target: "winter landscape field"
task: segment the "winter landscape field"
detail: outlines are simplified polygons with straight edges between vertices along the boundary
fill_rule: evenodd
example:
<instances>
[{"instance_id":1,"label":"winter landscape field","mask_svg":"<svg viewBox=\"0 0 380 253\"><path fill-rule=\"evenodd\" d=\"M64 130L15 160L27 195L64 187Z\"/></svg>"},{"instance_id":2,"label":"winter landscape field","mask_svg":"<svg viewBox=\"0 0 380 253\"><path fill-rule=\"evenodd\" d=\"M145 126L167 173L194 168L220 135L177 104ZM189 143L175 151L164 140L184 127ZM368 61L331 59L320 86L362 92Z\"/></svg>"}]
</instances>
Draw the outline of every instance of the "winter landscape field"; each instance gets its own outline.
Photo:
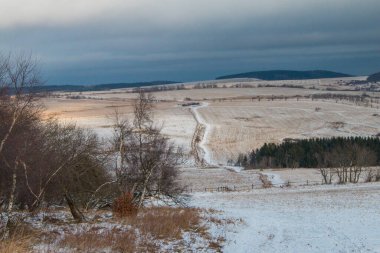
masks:
<instances>
[{"instance_id":1,"label":"winter landscape field","mask_svg":"<svg viewBox=\"0 0 380 253\"><path fill-rule=\"evenodd\" d=\"M380 253L380 0L147 0L0 0L0 253L226 253Z\"/></svg>"},{"instance_id":2,"label":"winter landscape field","mask_svg":"<svg viewBox=\"0 0 380 253\"><path fill-rule=\"evenodd\" d=\"M351 136L375 136L380 133L379 98L376 93L367 93L370 103L356 102L346 98L313 97L312 94L329 94L334 93L361 97L364 91L353 91L348 87L336 86L337 80L323 80L323 84L343 91L327 91L323 85L311 90L307 87L321 84L320 80L298 81L287 81L288 85L302 85L298 88L272 87L256 87L258 81L244 82L254 87L248 88L234 88L236 81L216 83L219 88L193 89L194 83L185 85L186 89L152 93L156 100L154 109L156 122L161 126L164 134L185 151L186 159L182 166L179 182L186 187L191 207L217 210L213 215L219 219L240 221L223 226L217 223L209 230L213 238L224 238L220 243L222 252L380 252L379 228L380 224L380 183L365 183L365 171L361 177L359 184L324 185L318 168L246 170L238 166L230 166L227 161L236 159L237 155L260 147L265 143L280 143L285 139L304 139L316 137ZM130 118L133 112L132 105L135 95L128 90L119 89L106 92L58 93L43 100L47 110L45 116L56 115L61 121L72 122L93 130L105 138L112 135L112 116L116 110ZM211 252L215 250L195 244L189 251ZM270 85L274 83L261 81L261 86ZM271 186L263 188L265 181L269 181Z\"/></svg>"}]
</instances>

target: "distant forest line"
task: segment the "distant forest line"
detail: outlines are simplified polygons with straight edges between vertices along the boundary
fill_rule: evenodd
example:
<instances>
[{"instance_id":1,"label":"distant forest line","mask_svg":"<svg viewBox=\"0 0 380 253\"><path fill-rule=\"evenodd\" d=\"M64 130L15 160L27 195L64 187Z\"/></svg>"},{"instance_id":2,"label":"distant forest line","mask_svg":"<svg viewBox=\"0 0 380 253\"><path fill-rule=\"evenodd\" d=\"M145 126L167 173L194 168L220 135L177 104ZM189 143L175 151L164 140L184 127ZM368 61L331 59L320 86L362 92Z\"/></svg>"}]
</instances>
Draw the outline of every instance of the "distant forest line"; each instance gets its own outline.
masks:
<instances>
[{"instance_id":1,"label":"distant forest line","mask_svg":"<svg viewBox=\"0 0 380 253\"><path fill-rule=\"evenodd\" d=\"M216 78L217 80L221 79L244 78L254 78L262 80L301 80L314 79L333 78L348 77L352 77L352 75L341 73L331 71L321 70L304 71L282 70L272 70L268 71L259 71L243 73L229 75L221 76Z\"/></svg>"},{"instance_id":2,"label":"distant forest line","mask_svg":"<svg viewBox=\"0 0 380 253\"><path fill-rule=\"evenodd\" d=\"M266 143L260 148L252 151L247 154L240 154L235 164L247 168L303 168L336 167L360 165L363 166L375 166L380 165L380 137L334 137L332 138L318 138L297 140L289 139L279 144L271 143Z\"/></svg>"},{"instance_id":3,"label":"distant forest line","mask_svg":"<svg viewBox=\"0 0 380 253\"><path fill-rule=\"evenodd\" d=\"M108 84L86 85L46 85L36 86L25 90L24 92L42 93L47 92L76 92L97 91L102 91L114 89L131 88L138 88L142 87L162 85L173 84L178 84L182 82L170 81L153 81L151 82L147 82L125 83L114 83ZM13 93L12 89L9 93Z\"/></svg>"}]
</instances>

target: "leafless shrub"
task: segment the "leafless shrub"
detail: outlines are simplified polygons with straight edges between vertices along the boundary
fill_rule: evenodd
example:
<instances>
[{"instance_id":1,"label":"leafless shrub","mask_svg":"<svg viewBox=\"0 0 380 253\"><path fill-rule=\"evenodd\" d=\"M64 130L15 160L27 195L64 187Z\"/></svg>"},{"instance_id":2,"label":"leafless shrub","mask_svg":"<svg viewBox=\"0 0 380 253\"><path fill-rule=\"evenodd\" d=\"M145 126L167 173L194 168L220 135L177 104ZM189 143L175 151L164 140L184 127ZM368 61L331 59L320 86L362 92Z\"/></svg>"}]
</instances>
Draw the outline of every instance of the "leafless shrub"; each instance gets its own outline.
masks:
<instances>
[{"instance_id":1,"label":"leafless shrub","mask_svg":"<svg viewBox=\"0 0 380 253\"><path fill-rule=\"evenodd\" d=\"M316 154L315 156L317 160L318 168L322 177L323 183L326 184L331 184L334 176L335 172L333 169L328 167L332 158L331 157L331 153L326 153L322 154Z\"/></svg>"},{"instance_id":2,"label":"leafless shrub","mask_svg":"<svg viewBox=\"0 0 380 253\"><path fill-rule=\"evenodd\" d=\"M336 148L330 152L323 155L323 158L318 158L319 168L321 174L323 178L324 183L330 184L333 177L333 173L338 177L338 183L342 184L350 182L351 183L358 183L364 167L367 166L375 165L376 161L376 155L373 151L368 148L364 147L354 144ZM367 177L368 180L368 174Z\"/></svg>"},{"instance_id":3,"label":"leafless shrub","mask_svg":"<svg viewBox=\"0 0 380 253\"><path fill-rule=\"evenodd\" d=\"M134 105L134 117L132 125L127 119L122 118L118 112L115 113L115 122L114 127L115 131L115 135L112 141L114 149L118 154L118 159L116 171L117 182L121 193L130 192L133 196L138 207L141 207L146 196L161 195L175 199L178 194L182 192L182 188L177 184L176 180L178 173L178 166L182 161L182 150L170 143L168 139L161 134L161 128L154 124L152 111L154 104L154 97L141 91L138 95Z\"/></svg>"},{"instance_id":4,"label":"leafless shrub","mask_svg":"<svg viewBox=\"0 0 380 253\"><path fill-rule=\"evenodd\" d=\"M332 128L336 129L343 128L346 124L347 123L340 121L336 121L338 122L329 122L329 126Z\"/></svg>"},{"instance_id":5,"label":"leafless shrub","mask_svg":"<svg viewBox=\"0 0 380 253\"><path fill-rule=\"evenodd\" d=\"M269 180L267 175L260 173L259 176L260 174L259 178L262 183L262 187L265 188L271 188L273 186L271 181Z\"/></svg>"},{"instance_id":6,"label":"leafless shrub","mask_svg":"<svg viewBox=\"0 0 380 253\"><path fill-rule=\"evenodd\" d=\"M375 180L376 182L380 181L380 169L378 169L376 175L375 176Z\"/></svg>"},{"instance_id":7,"label":"leafless shrub","mask_svg":"<svg viewBox=\"0 0 380 253\"><path fill-rule=\"evenodd\" d=\"M364 181L366 182L370 182L375 181L376 173L375 169L371 168L370 168L366 171L365 176L365 177Z\"/></svg>"},{"instance_id":8,"label":"leafless shrub","mask_svg":"<svg viewBox=\"0 0 380 253\"><path fill-rule=\"evenodd\" d=\"M126 193L114 200L113 207L113 214L117 217L121 218L126 217L136 216L138 210L136 205L133 201L133 195L130 193Z\"/></svg>"},{"instance_id":9,"label":"leafless shrub","mask_svg":"<svg viewBox=\"0 0 380 253\"><path fill-rule=\"evenodd\" d=\"M3 211L4 213L3 217L7 225L2 233L1 239L6 239L9 235L9 227L12 217L18 184L19 184L21 157L25 153L24 142L26 135L24 128L33 128L39 113L40 106L35 101L39 98L32 92L34 87L42 83L39 74L36 63L31 56L23 55L15 56L9 55L8 57L0 56L0 193L2 198L6 200L7 204Z\"/></svg>"},{"instance_id":10,"label":"leafless shrub","mask_svg":"<svg viewBox=\"0 0 380 253\"><path fill-rule=\"evenodd\" d=\"M38 74L38 69L34 60L28 56L23 56L12 58L11 56L5 59L0 59L0 179L0 197L4 202L2 219L8 225L1 231L3 240L8 237L12 219L12 215L15 208L33 211L40 207L41 203L53 204L60 203L65 200L69 205L75 219L79 220L83 219L76 204L84 202L99 185L103 183L108 176L103 166L103 156L100 148L100 144L95 134L72 125L63 125L54 119L42 119L41 107L38 101L39 96L33 92L36 85L42 84Z\"/></svg>"}]
</instances>

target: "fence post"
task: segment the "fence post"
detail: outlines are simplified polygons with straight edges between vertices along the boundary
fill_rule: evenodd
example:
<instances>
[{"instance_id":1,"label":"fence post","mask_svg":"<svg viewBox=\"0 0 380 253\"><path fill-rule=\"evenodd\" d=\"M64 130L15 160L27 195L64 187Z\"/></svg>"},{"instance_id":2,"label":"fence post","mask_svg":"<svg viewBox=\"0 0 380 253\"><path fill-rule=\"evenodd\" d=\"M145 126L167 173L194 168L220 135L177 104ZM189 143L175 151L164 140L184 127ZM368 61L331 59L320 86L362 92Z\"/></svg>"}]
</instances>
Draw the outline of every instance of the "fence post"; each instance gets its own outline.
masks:
<instances>
[{"instance_id":1,"label":"fence post","mask_svg":"<svg viewBox=\"0 0 380 253\"><path fill-rule=\"evenodd\" d=\"M236 191L236 186L234 184L234 191Z\"/></svg>"},{"instance_id":2,"label":"fence post","mask_svg":"<svg viewBox=\"0 0 380 253\"><path fill-rule=\"evenodd\" d=\"M309 185L309 181L307 179L307 185Z\"/></svg>"}]
</instances>

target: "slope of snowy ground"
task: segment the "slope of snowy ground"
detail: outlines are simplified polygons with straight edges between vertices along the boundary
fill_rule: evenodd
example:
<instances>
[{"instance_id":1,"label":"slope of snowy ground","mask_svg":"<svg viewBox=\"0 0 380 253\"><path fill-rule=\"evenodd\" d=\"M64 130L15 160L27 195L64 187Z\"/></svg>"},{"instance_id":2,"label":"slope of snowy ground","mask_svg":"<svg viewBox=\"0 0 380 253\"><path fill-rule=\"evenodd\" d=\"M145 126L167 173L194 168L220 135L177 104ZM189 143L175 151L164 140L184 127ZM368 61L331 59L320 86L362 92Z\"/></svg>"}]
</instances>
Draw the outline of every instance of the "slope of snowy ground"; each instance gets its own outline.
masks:
<instances>
[{"instance_id":1,"label":"slope of snowy ground","mask_svg":"<svg viewBox=\"0 0 380 253\"><path fill-rule=\"evenodd\" d=\"M254 170L244 170L240 172L236 172L234 169L222 168L209 169L193 168L182 168L180 174L179 183L184 186L189 190L194 191L203 191L207 188L228 187L232 189L236 186L240 189L244 188L249 189L252 184L256 187L261 187L262 183L259 178L259 174Z\"/></svg>"},{"instance_id":2,"label":"slope of snowy ground","mask_svg":"<svg viewBox=\"0 0 380 253\"><path fill-rule=\"evenodd\" d=\"M375 183L367 184L339 186L315 186L291 188L276 188L256 190L250 192L220 193L195 193L192 197L192 206L211 208L224 211L224 215L243 219L245 223L237 232L226 232L227 240L222 252L360 252L380 252L380 183Z\"/></svg>"}]
</instances>

